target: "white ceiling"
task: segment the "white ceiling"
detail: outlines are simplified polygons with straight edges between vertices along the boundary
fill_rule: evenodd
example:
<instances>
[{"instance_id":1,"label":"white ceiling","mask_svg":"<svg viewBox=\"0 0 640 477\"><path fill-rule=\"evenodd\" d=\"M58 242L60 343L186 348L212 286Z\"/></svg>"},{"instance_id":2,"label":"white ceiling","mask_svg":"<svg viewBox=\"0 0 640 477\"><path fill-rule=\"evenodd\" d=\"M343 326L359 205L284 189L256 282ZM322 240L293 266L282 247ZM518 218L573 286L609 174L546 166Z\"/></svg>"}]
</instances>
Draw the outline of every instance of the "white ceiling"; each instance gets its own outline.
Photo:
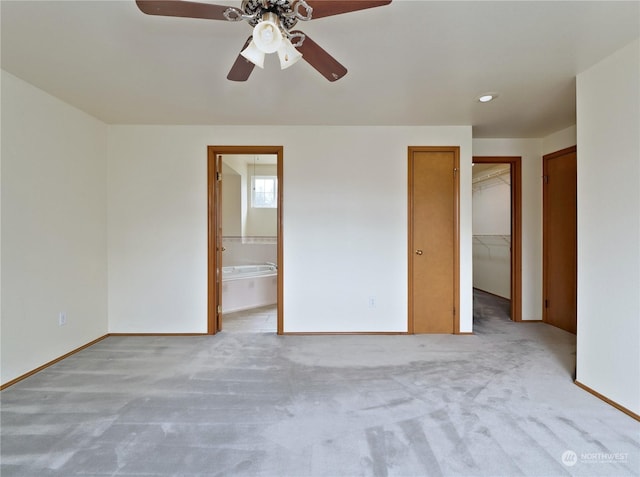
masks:
<instances>
[{"instance_id":1,"label":"white ceiling","mask_svg":"<svg viewBox=\"0 0 640 477\"><path fill-rule=\"evenodd\" d=\"M387 6L299 23L300 28L349 69L347 76L332 84L303 61L281 72L274 54L267 57L264 71L256 68L247 82L230 82L225 77L252 29L245 23L151 16L139 12L134 0L102 1L1 1L2 68L106 122L119 124L338 125L474 125L474 137L540 137L575 124L575 76L640 35L640 1L585 1L446 1L442 2L398 0ZM485 91L499 92L499 99L482 105L474 99ZM214 2L239 7L239 0Z\"/></svg>"}]
</instances>

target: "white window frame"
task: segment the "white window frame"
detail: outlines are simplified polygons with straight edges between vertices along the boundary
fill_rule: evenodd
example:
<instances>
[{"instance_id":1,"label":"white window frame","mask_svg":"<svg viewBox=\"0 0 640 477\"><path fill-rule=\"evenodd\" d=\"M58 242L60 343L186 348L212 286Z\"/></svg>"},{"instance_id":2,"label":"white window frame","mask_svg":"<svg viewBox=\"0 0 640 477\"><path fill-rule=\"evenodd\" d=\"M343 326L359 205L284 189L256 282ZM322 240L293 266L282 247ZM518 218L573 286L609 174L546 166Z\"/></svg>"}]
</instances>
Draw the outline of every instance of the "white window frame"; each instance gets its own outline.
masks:
<instances>
[{"instance_id":1,"label":"white window frame","mask_svg":"<svg viewBox=\"0 0 640 477\"><path fill-rule=\"evenodd\" d=\"M251 208L277 208L278 191L277 186L277 176L271 175L252 175L251 178ZM266 200L259 203L256 199L258 192L256 189L256 180L268 180L272 181L274 187L272 200L267 202Z\"/></svg>"}]
</instances>

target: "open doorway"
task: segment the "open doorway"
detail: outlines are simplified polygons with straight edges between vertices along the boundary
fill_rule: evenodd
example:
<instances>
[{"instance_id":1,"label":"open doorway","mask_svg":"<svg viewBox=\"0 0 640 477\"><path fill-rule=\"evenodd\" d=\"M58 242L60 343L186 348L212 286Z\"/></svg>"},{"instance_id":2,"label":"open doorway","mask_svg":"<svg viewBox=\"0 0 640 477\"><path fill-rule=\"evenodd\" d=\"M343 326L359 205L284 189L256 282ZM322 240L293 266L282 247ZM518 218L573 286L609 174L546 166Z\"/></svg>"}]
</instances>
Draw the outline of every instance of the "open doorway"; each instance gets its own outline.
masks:
<instances>
[{"instance_id":1,"label":"open doorway","mask_svg":"<svg viewBox=\"0 0 640 477\"><path fill-rule=\"evenodd\" d=\"M282 147L254 146L209 146L209 333L214 334L221 330L249 332L276 332L282 335L282 285L283 281L281 228L282 180Z\"/></svg>"},{"instance_id":2,"label":"open doorway","mask_svg":"<svg viewBox=\"0 0 640 477\"><path fill-rule=\"evenodd\" d=\"M521 157L473 157L472 195L473 213L473 256L474 328L476 324L476 318L488 316L521 322Z\"/></svg>"}]
</instances>

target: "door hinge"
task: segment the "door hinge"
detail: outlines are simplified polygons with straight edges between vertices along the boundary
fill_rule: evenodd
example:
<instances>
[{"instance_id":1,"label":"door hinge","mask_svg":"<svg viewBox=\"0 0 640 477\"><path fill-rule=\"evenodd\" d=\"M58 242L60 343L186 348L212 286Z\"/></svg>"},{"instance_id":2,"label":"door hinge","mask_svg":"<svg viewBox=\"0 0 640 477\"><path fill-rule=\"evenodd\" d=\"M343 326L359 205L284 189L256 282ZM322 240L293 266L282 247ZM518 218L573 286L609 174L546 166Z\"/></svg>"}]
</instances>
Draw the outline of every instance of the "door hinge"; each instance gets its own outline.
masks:
<instances>
[{"instance_id":1,"label":"door hinge","mask_svg":"<svg viewBox=\"0 0 640 477\"><path fill-rule=\"evenodd\" d=\"M456 314L456 309L454 306L453 311L453 316L457 315Z\"/></svg>"},{"instance_id":2,"label":"door hinge","mask_svg":"<svg viewBox=\"0 0 640 477\"><path fill-rule=\"evenodd\" d=\"M545 299L544 304L545 308L549 308L549 300L547 299Z\"/></svg>"},{"instance_id":3,"label":"door hinge","mask_svg":"<svg viewBox=\"0 0 640 477\"><path fill-rule=\"evenodd\" d=\"M222 173L220 172L216 172L216 179L217 181L221 181L222 179Z\"/></svg>"},{"instance_id":4,"label":"door hinge","mask_svg":"<svg viewBox=\"0 0 640 477\"><path fill-rule=\"evenodd\" d=\"M549 176L547 175L543 175L543 180L545 184L548 184L549 182Z\"/></svg>"},{"instance_id":5,"label":"door hinge","mask_svg":"<svg viewBox=\"0 0 640 477\"><path fill-rule=\"evenodd\" d=\"M459 169L455 168L453 170L454 175L456 175L458 170Z\"/></svg>"},{"instance_id":6,"label":"door hinge","mask_svg":"<svg viewBox=\"0 0 640 477\"><path fill-rule=\"evenodd\" d=\"M221 305L218 305L217 308L217 312L218 314L222 313L222 309Z\"/></svg>"}]
</instances>

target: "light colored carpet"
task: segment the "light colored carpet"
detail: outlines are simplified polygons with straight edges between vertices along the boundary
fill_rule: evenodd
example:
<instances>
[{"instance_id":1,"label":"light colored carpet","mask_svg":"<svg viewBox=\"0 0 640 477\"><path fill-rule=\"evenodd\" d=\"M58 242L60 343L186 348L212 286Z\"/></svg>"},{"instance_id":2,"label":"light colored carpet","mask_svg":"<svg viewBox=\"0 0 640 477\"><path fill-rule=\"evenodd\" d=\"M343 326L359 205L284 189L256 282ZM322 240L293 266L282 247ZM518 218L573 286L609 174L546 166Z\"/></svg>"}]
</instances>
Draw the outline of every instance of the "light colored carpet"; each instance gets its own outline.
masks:
<instances>
[{"instance_id":1,"label":"light colored carpet","mask_svg":"<svg viewBox=\"0 0 640 477\"><path fill-rule=\"evenodd\" d=\"M640 474L640 423L573 385L575 336L545 324L514 324L495 314L490 305L479 303L475 336L278 336L262 333L225 332L213 337L111 337L1 392L1 476L121 476L126 475L217 476L560 476L624 476Z\"/></svg>"}]
</instances>

